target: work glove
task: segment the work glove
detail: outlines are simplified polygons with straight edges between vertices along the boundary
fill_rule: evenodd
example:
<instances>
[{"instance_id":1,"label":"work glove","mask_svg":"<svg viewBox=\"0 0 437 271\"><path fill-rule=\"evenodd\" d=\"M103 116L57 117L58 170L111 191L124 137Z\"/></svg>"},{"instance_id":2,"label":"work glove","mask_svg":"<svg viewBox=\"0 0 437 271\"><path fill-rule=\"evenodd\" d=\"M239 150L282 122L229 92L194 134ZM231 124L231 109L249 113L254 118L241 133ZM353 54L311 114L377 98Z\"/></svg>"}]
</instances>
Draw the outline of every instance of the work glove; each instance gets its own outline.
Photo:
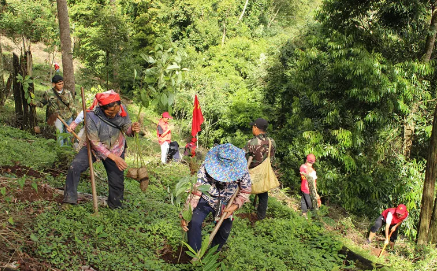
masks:
<instances>
[{"instance_id":1,"label":"work glove","mask_svg":"<svg viewBox=\"0 0 437 271\"><path fill-rule=\"evenodd\" d=\"M390 244L389 243L389 239L386 239L384 243L386 245Z\"/></svg>"}]
</instances>

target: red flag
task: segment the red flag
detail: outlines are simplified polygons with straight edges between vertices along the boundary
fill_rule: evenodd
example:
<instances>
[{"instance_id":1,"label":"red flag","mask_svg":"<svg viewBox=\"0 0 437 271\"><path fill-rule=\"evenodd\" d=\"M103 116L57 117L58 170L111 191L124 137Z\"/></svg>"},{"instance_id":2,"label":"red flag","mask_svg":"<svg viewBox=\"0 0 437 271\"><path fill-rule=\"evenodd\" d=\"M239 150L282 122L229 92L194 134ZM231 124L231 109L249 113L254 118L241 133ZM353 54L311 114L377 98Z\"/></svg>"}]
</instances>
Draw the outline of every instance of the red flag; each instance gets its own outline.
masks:
<instances>
[{"instance_id":1,"label":"red flag","mask_svg":"<svg viewBox=\"0 0 437 271\"><path fill-rule=\"evenodd\" d=\"M191 133L194 138L198 132L201 131L201 124L202 124L204 120L199 103L197 96L198 95L195 95L193 111L192 128L192 129Z\"/></svg>"}]
</instances>

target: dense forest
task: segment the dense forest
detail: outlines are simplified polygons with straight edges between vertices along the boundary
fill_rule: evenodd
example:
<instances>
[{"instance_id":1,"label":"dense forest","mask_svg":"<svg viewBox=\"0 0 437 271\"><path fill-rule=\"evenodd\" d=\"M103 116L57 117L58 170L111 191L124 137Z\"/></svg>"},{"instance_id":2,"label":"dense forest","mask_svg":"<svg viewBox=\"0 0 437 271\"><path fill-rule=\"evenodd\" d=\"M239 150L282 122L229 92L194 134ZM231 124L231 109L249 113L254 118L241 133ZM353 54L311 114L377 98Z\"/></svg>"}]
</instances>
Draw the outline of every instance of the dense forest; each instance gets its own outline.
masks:
<instances>
[{"instance_id":1,"label":"dense forest","mask_svg":"<svg viewBox=\"0 0 437 271\"><path fill-rule=\"evenodd\" d=\"M0 0L0 140L0 203L0 245L38 260L40 269L30 269L35 262L23 264L20 270L75 270L86 265L93 270L247 270L368 270L353 264L339 252L345 246L354 246L324 231L333 218L322 218L330 212L329 206L340 208L356 221L336 223L346 232L362 221L368 221L360 232L363 236L384 209L404 203L409 211L409 218L402 224L401 235L406 245L383 262L375 257L371 260L394 270L436 270L437 202L435 198L435 182L437 175L437 115L435 41L437 30L437 2L429 0L374 1L370 0L222 0ZM274 167L281 183L280 194L292 199L299 198L300 182L299 167L310 152L317 157L318 190L324 204L312 225L278 199L269 200L269 219L253 226L248 222L237 222L227 249L218 256L221 264L194 266L164 259L167 252L177 259L182 239L176 215L180 207L175 201L175 185L191 174L186 164L163 166L157 164L156 122L162 112L167 111L174 116L175 136L183 145L189 142L194 95L198 96L205 121L198 136L200 149L207 150L215 144L230 143L242 148L252 136L249 122L261 117L269 120L268 135L275 139L277 146ZM23 203L18 192L28 186L40 192L44 181L59 188L65 180L65 169L74 157L74 150L55 146L49 127L36 136L32 126L24 125L17 109L16 83L24 87L26 102L41 96L49 87L55 62L59 63L67 88L75 92L77 106L81 106L80 87L84 88L89 102L97 92L113 89L120 93L127 104L132 119L141 121L144 132L140 142L132 141L131 152L141 153L147 163L151 181L148 193L141 193L135 180L128 184L130 211L112 212L105 209L101 218L85 215L92 212L91 202L60 215L55 202ZM27 76L13 77L15 67L13 53L27 63ZM19 223L19 213L32 207L39 216ZM39 126L46 127L44 111L38 108L34 113ZM0 263L7 263L19 254L1 251ZM28 169L24 175L6 170L18 165ZM68 6L67 21L62 20L62 5ZM103 179L97 189L103 196L106 192ZM91 191L84 181L80 188L85 192ZM62 41L65 31L71 35ZM242 213L251 213L248 205ZM131 166L134 158L127 158Z\"/></svg>"}]
</instances>

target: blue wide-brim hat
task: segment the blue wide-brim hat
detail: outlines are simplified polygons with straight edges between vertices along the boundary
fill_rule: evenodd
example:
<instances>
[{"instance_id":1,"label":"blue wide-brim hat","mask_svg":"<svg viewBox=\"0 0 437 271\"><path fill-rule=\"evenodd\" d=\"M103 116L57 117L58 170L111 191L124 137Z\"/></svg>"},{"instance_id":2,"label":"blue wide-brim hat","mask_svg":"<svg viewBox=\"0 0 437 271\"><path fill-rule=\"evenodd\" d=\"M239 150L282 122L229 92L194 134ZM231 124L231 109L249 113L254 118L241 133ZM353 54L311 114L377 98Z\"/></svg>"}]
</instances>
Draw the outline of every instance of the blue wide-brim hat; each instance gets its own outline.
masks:
<instances>
[{"instance_id":1,"label":"blue wide-brim hat","mask_svg":"<svg viewBox=\"0 0 437 271\"><path fill-rule=\"evenodd\" d=\"M213 178L218 181L223 182L231 182L239 180L247 171L247 163L244 150L241 149L229 143L225 144L216 146L210 150L207 154L204 162L205 168L208 174Z\"/></svg>"}]
</instances>

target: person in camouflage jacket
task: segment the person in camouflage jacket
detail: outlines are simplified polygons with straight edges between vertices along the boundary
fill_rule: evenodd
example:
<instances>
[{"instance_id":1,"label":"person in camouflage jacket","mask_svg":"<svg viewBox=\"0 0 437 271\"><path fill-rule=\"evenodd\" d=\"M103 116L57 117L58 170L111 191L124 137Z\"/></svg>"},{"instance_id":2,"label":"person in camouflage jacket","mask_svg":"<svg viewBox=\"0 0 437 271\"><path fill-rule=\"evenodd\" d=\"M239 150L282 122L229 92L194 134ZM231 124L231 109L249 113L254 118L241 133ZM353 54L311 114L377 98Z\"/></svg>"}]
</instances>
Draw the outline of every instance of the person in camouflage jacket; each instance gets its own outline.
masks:
<instances>
[{"instance_id":1,"label":"person in camouflage jacket","mask_svg":"<svg viewBox=\"0 0 437 271\"><path fill-rule=\"evenodd\" d=\"M59 75L55 75L52 79L52 83L53 85L52 89L46 91L40 101L32 104L39 107L47 106L46 111L46 122L50 116L57 114L68 124L72 123L73 117L76 117L76 109L74 101L70 91L63 88L64 84L63 77ZM60 133L67 133L67 127L57 118L54 124L57 129ZM58 140L61 146L68 140L59 135Z\"/></svg>"},{"instance_id":2,"label":"person in camouflage jacket","mask_svg":"<svg viewBox=\"0 0 437 271\"><path fill-rule=\"evenodd\" d=\"M246 159L253 158L249 165L249 169L254 168L259 165L268 157L269 141L270 139L271 143L270 156L273 162L276 148L276 144L274 140L266 136L266 131L268 126L268 122L265 119L259 118L254 121L255 122L250 123L254 137L248 141L244 149L246 153ZM268 202L268 191L263 193L257 194L259 201L257 212L257 216L258 220L262 220L266 217L266 213Z\"/></svg>"}]
</instances>

